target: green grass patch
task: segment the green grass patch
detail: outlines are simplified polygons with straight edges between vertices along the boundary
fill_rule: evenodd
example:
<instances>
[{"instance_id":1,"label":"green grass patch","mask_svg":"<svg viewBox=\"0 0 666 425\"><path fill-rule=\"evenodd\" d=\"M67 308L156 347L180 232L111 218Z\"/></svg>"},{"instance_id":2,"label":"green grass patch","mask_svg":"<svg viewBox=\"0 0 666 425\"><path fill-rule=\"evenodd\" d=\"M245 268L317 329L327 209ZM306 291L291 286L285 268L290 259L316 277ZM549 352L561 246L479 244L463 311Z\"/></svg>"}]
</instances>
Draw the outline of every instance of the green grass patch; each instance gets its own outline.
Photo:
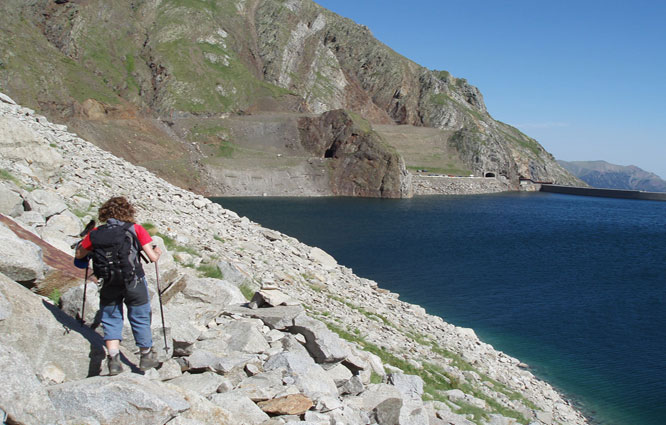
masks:
<instances>
[{"instance_id":1,"label":"green grass patch","mask_svg":"<svg viewBox=\"0 0 666 425\"><path fill-rule=\"evenodd\" d=\"M161 237L163 241L167 250L172 251L184 252L198 257L199 253L196 249L178 244L175 240L167 235L164 234L157 231L156 236Z\"/></svg>"},{"instance_id":2,"label":"green grass patch","mask_svg":"<svg viewBox=\"0 0 666 425\"><path fill-rule=\"evenodd\" d=\"M226 241L225 239L217 235L214 235L213 238L218 241L222 243L225 243Z\"/></svg>"},{"instance_id":3,"label":"green grass patch","mask_svg":"<svg viewBox=\"0 0 666 425\"><path fill-rule=\"evenodd\" d=\"M222 271L214 264L202 264L197 267L197 271L206 277L218 279L222 279L223 275Z\"/></svg>"},{"instance_id":4,"label":"green grass patch","mask_svg":"<svg viewBox=\"0 0 666 425\"><path fill-rule=\"evenodd\" d=\"M10 181L20 186L20 183L18 179L12 174L8 171L4 169L0 169L0 180L5 180Z\"/></svg>"},{"instance_id":5,"label":"green grass patch","mask_svg":"<svg viewBox=\"0 0 666 425\"><path fill-rule=\"evenodd\" d=\"M152 236L158 235L158 231L156 225L152 223L148 222L143 222L145 223L141 223L141 226ZM164 235L160 236L164 239Z\"/></svg>"},{"instance_id":6,"label":"green grass patch","mask_svg":"<svg viewBox=\"0 0 666 425\"><path fill-rule=\"evenodd\" d=\"M219 146L218 151L216 155L217 157L230 158L232 157L235 149L233 144L231 142L227 141L222 141Z\"/></svg>"},{"instance_id":7,"label":"green grass patch","mask_svg":"<svg viewBox=\"0 0 666 425\"><path fill-rule=\"evenodd\" d=\"M239 288L244 297L249 301L253 298L256 291L253 287L246 283L244 283L239 286Z\"/></svg>"},{"instance_id":8,"label":"green grass patch","mask_svg":"<svg viewBox=\"0 0 666 425\"><path fill-rule=\"evenodd\" d=\"M60 303L60 299L62 295L59 289L58 290L57 288L52 290L48 297L55 305L59 305Z\"/></svg>"}]
</instances>

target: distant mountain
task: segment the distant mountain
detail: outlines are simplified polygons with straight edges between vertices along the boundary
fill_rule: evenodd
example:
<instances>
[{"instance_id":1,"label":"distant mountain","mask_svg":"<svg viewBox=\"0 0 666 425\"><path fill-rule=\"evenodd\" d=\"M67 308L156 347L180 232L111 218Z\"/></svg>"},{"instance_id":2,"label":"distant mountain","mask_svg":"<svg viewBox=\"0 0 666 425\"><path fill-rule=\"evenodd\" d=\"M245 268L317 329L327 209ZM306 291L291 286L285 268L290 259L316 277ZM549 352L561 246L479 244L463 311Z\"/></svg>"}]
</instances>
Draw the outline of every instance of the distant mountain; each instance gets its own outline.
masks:
<instances>
[{"instance_id":1,"label":"distant mountain","mask_svg":"<svg viewBox=\"0 0 666 425\"><path fill-rule=\"evenodd\" d=\"M628 166L623 166L609 163L605 161L574 161L570 162L558 160L557 162L564 168L593 187L602 188L633 190L639 190L655 192L666 192L666 182L657 175L632 165Z\"/></svg>"}]
</instances>

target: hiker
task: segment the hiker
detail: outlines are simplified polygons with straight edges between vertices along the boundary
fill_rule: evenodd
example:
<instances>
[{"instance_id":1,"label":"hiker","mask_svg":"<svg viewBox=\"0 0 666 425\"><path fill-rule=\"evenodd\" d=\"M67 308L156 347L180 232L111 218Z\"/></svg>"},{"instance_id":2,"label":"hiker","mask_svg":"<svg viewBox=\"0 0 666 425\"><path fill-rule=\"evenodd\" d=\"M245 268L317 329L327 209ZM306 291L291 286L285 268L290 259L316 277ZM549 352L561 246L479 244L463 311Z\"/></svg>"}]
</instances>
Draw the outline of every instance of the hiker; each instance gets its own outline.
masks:
<instances>
[{"instance_id":1,"label":"hiker","mask_svg":"<svg viewBox=\"0 0 666 425\"><path fill-rule=\"evenodd\" d=\"M94 272L100 284L100 300L101 320L107 352L107 362L110 375L117 375L123 371L119 350L123 325L123 302L127 307L128 317L136 343L140 350L140 368L143 372L159 365L156 352L152 348L153 344L151 329L151 309L145 273L140 263L141 251L145 254L151 262L156 262L162 253L159 247L151 244L152 238L143 226L135 223L135 210L125 197L112 197L99 208L99 221L107 223L90 231L78 245L75 254L76 259L92 258Z\"/></svg>"}]
</instances>

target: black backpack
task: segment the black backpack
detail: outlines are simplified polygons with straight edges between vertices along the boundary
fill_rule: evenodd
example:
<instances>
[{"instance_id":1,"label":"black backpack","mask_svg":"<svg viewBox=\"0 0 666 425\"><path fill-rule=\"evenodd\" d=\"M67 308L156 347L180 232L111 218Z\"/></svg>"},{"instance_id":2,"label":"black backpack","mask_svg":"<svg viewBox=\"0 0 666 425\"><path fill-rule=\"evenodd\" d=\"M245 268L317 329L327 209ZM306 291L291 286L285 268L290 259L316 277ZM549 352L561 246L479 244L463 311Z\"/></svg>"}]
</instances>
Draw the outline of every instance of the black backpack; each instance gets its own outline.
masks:
<instances>
[{"instance_id":1,"label":"black backpack","mask_svg":"<svg viewBox=\"0 0 666 425\"><path fill-rule=\"evenodd\" d=\"M130 229L135 224L131 223L125 223L121 225L106 224L89 233L93 249L92 253L93 269L94 274L103 286L128 286L135 281L135 268L139 266L138 257L139 243L137 237Z\"/></svg>"}]
</instances>

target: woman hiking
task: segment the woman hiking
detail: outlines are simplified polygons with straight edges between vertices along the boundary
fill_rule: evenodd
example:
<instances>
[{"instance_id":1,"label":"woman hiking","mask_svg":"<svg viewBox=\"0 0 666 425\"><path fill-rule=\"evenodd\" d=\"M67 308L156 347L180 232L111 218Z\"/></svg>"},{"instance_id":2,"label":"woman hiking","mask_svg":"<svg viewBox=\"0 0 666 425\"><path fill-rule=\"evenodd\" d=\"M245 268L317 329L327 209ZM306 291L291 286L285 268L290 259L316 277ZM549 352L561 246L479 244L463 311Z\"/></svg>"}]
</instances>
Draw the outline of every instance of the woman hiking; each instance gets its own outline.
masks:
<instances>
[{"instance_id":1,"label":"woman hiking","mask_svg":"<svg viewBox=\"0 0 666 425\"><path fill-rule=\"evenodd\" d=\"M159 365L156 352L152 348L151 309L145 273L140 263L141 251L145 254L151 262L156 262L162 253L159 247L151 245L153 240L145 228L135 222L135 210L125 197L112 197L99 208L99 221L107 223L90 231L78 245L75 255L76 259L93 258L93 271L100 284L100 311L106 349L109 375L117 375L123 371L119 351L122 334L124 313L123 304L127 305L127 314L136 343L140 350L140 369L144 371Z\"/></svg>"}]
</instances>

